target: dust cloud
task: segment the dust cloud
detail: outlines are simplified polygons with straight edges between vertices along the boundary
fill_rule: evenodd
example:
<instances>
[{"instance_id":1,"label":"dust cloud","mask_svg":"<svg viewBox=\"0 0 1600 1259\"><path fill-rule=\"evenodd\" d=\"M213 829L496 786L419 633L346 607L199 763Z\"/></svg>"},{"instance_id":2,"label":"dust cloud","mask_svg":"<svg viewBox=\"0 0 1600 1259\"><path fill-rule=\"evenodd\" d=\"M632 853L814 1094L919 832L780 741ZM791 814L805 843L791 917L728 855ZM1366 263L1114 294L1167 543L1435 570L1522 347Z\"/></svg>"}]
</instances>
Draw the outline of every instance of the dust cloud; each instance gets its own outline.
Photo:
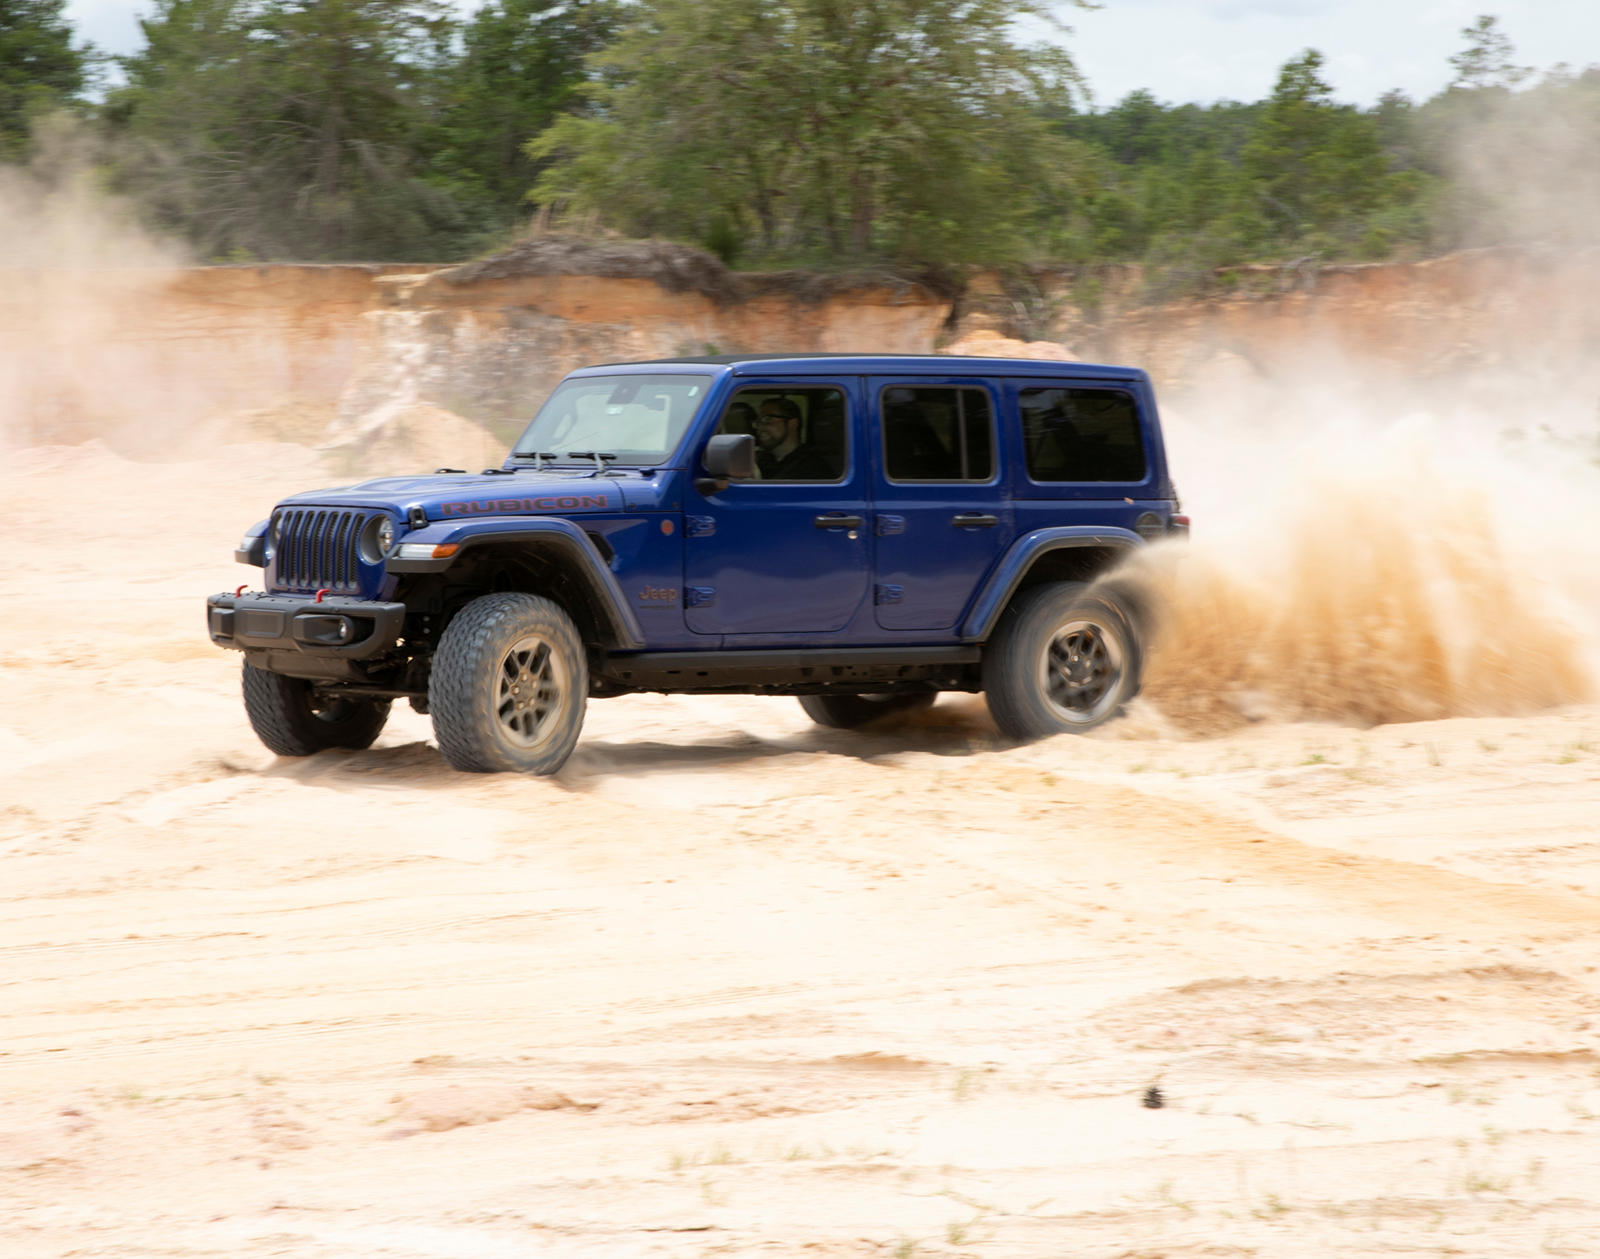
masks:
<instances>
[{"instance_id":1,"label":"dust cloud","mask_svg":"<svg viewBox=\"0 0 1600 1259\"><path fill-rule=\"evenodd\" d=\"M1591 540L1600 534L1600 450L1591 407L1578 398L1551 398L1524 413L1480 409L1484 386L1358 388L1362 373L1347 366L1294 381L1234 380L1221 389L1194 390L1167 414L1169 453L1194 530L1190 543L1155 547L1132 566L1160 614L1146 677L1145 700L1183 731L1208 734L1256 721L1321 720L1364 724L1517 714L1592 698L1600 653L1600 593Z\"/></svg>"},{"instance_id":2,"label":"dust cloud","mask_svg":"<svg viewBox=\"0 0 1600 1259\"><path fill-rule=\"evenodd\" d=\"M185 385L166 374L144 346L130 343L125 330L140 326L139 309L158 298L186 260L180 246L155 238L140 227L132 205L104 192L97 171L96 141L68 117L49 118L36 135L36 154L27 166L0 166L0 264L7 280L0 292L0 451L43 442L107 440L160 428Z\"/></svg>"},{"instance_id":3,"label":"dust cloud","mask_svg":"<svg viewBox=\"0 0 1600 1259\"><path fill-rule=\"evenodd\" d=\"M1600 141L1600 67L1592 67L1578 75L1563 67L1549 73L1536 85L1516 92L1494 89L1456 93L1452 101L1455 116L1445 121L1450 133L1444 156L1457 187L1450 194L1457 229L1467 245L1510 244L1568 250L1600 245L1600 167L1594 160Z\"/></svg>"},{"instance_id":4,"label":"dust cloud","mask_svg":"<svg viewBox=\"0 0 1600 1259\"><path fill-rule=\"evenodd\" d=\"M1342 357L1310 337L1289 369L1267 372L1227 354L1167 394L1167 424L1173 467L1196 527L1187 549L1157 548L1137 565L1166 614L1147 676L1146 698L1183 731L1213 732L1257 720L1322 720L1365 724L1515 714L1594 698L1600 673L1600 377L1593 289L1600 236L1600 73L1557 70L1529 90L1457 92L1444 121L1455 233L1485 262L1448 302L1410 318L1439 320L1438 335L1407 340L1434 350L1405 364ZM1483 312L1496 312L1498 334L1472 336L1461 330Z\"/></svg>"}]
</instances>

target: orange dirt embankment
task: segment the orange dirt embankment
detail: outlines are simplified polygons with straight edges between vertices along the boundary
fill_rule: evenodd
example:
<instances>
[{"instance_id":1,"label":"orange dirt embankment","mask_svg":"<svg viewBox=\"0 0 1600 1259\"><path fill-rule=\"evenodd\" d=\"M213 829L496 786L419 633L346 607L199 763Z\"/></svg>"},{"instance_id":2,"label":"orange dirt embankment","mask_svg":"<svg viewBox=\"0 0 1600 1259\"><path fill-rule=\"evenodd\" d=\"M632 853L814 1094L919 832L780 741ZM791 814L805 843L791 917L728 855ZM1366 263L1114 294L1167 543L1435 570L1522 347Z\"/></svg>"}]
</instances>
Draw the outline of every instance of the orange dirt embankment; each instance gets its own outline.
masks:
<instances>
[{"instance_id":1,"label":"orange dirt embankment","mask_svg":"<svg viewBox=\"0 0 1600 1259\"><path fill-rule=\"evenodd\" d=\"M1154 305L1141 304L1143 278L1129 268L1103 273L1095 309L1075 306L1070 276L1043 280L1031 315L1004 294L994 277L976 277L958 302L923 285L885 277L739 276L698 255L689 279L613 249L607 274L557 273L552 266L595 269L594 250L572 249L540 257L534 270L496 260L455 268L380 265L270 266L11 272L0 296L0 400L13 446L101 436L132 452L165 444L202 417L294 403L335 409L346 425L380 406L425 403L467 415L503 433L516 426L562 373L583 364L632 358L751 351L930 352L983 328L1058 342L1079 358L1143 364L1170 398L1241 378L1267 382L1316 367L1366 379L1373 388L1401 379L1487 391L1525 420L1531 394L1561 375L1566 395L1600 396L1600 310L1586 296L1600 290L1600 252L1555 257L1526 251L1473 253L1423 263L1245 275L1243 284L1272 291ZM1589 363L1593 381L1570 381L1574 364Z\"/></svg>"},{"instance_id":2,"label":"orange dirt embankment","mask_svg":"<svg viewBox=\"0 0 1600 1259\"><path fill-rule=\"evenodd\" d=\"M1565 393L1576 383L1569 378L1574 364L1590 364L1586 387L1591 399L1600 393L1596 348L1600 346L1600 307L1592 298L1600 289L1600 249L1573 254L1530 250L1474 251L1417 263L1335 267L1277 275L1247 274L1243 282L1271 283L1277 292L1148 306L1122 296L1106 304L1097 323L1067 327L1069 344L1093 349L1100 358L1143 365L1164 385L1182 385L1218 353L1238 355L1268 376L1334 363L1358 367L1395 381L1479 383L1514 373L1526 407L1537 405L1531 390L1558 384Z\"/></svg>"}]
</instances>

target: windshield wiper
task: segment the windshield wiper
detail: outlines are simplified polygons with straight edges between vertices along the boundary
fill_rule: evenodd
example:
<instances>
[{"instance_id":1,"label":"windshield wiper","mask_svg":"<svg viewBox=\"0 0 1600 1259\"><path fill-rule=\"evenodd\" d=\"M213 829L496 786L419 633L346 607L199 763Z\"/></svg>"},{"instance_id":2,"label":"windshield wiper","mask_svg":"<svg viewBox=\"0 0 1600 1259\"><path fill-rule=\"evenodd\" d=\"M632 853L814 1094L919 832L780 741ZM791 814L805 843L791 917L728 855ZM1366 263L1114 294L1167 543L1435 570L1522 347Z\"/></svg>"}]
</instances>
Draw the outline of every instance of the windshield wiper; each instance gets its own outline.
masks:
<instances>
[{"instance_id":1,"label":"windshield wiper","mask_svg":"<svg viewBox=\"0 0 1600 1259\"><path fill-rule=\"evenodd\" d=\"M610 474L605 461L616 461L620 456L614 453L593 451L568 451L568 458L579 459L593 459L596 465L595 477L602 476Z\"/></svg>"},{"instance_id":2,"label":"windshield wiper","mask_svg":"<svg viewBox=\"0 0 1600 1259\"><path fill-rule=\"evenodd\" d=\"M557 457L557 452L512 452L511 459L532 459L534 463L533 471L537 472L542 470L544 461L553 459Z\"/></svg>"}]
</instances>

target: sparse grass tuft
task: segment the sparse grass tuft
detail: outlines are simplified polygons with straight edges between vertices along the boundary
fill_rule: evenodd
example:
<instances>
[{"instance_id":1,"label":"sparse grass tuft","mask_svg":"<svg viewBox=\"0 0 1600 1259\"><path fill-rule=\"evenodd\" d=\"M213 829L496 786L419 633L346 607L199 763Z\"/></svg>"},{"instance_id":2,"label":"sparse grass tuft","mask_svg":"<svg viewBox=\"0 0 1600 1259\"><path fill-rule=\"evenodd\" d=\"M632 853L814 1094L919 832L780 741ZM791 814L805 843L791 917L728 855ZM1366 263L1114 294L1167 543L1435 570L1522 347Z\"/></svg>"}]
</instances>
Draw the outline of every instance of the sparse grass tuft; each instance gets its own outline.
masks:
<instances>
[{"instance_id":1,"label":"sparse grass tuft","mask_svg":"<svg viewBox=\"0 0 1600 1259\"><path fill-rule=\"evenodd\" d=\"M1173 1180L1168 1180L1161 1183L1157 1188L1154 1195L1156 1201L1163 1205L1173 1207L1186 1214L1194 1214L1195 1209L1190 1201L1178 1197L1175 1192Z\"/></svg>"},{"instance_id":2,"label":"sparse grass tuft","mask_svg":"<svg viewBox=\"0 0 1600 1259\"><path fill-rule=\"evenodd\" d=\"M963 1246L971 1239L973 1226L982 1218L978 1217L970 1221L951 1221L946 1226L945 1235L947 1243L952 1246Z\"/></svg>"},{"instance_id":3,"label":"sparse grass tuft","mask_svg":"<svg viewBox=\"0 0 1600 1259\"><path fill-rule=\"evenodd\" d=\"M1258 1219L1272 1219L1287 1213L1293 1209L1276 1194L1268 1193L1264 1199L1261 1205L1252 1209L1252 1215Z\"/></svg>"},{"instance_id":4,"label":"sparse grass tuft","mask_svg":"<svg viewBox=\"0 0 1600 1259\"><path fill-rule=\"evenodd\" d=\"M1481 1171L1473 1171L1463 1177L1463 1190L1469 1194L1488 1193L1503 1194L1511 1187L1510 1178L1493 1176Z\"/></svg>"}]
</instances>

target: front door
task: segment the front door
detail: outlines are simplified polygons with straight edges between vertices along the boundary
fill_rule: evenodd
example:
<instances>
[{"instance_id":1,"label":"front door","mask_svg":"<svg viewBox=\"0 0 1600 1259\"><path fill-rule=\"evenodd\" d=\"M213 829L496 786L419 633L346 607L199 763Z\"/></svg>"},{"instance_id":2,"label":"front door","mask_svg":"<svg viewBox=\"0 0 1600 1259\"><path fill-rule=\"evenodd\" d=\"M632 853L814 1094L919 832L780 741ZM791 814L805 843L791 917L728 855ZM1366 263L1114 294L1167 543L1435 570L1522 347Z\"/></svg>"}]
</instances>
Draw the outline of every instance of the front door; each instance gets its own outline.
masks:
<instances>
[{"instance_id":1,"label":"front door","mask_svg":"<svg viewBox=\"0 0 1600 1259\"><path fill-rule=\"evenodd\" d=\"M952 629L1013 534L1013 513L1002 485L996 420L999 400L992 387L973 379L923 377L912 379L875 378L869 381L867 404L877 417L869 429L880 434L873 488L876 512L874 546L875 615L881 628L901 630Z\"/></svg>"},{"instance_id":2,"label":"front door","mask_svg":"<svg viewBox=\"0 0 1600 1259\"><path fill-rule=\"evenodd\" d=\"M742 382L726 406L717 433L751 433L757 438L759 477L730 483L725 490L705 494L691 487L685 497L685 618L690 631L710 635L777 635L836 631L846 627L866 596L869 582L865 460L859 457L856 380L807 377L796 381L752 379Z\"/></svg>"}]
</instances>

